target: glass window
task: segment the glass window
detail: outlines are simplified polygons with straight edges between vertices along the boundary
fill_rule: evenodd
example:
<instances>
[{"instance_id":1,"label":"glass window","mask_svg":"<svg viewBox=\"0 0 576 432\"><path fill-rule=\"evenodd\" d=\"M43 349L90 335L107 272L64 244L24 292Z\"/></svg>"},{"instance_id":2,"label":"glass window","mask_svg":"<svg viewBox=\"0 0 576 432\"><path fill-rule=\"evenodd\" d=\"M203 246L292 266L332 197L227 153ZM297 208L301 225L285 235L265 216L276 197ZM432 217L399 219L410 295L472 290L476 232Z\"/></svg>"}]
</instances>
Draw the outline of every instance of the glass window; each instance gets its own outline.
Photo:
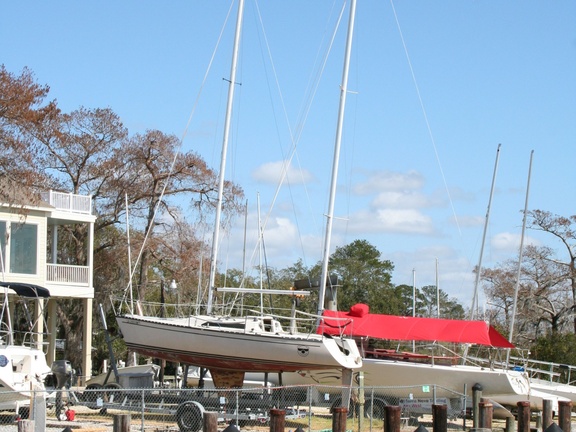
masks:
<instances>
[{"instance_id":1,"label":"glass window","mask_svg":"<svg viewBox=\"0 0 576 432\"><path fill-rule=\"evenodd\" d=\"M25 224L13 224L11 225L10 248L10 273L33 274L37 274L37 225Z\"/></svg>"},{"instance_id":2,"label":"glass window","mask_svg":"<svg viewBox=\"0 0 576 432\"><path fill-rule=\"evenodd\" d=\"M0 272L4 273L3 272L7 269L5 269L6 243L6 222L4 221L0 221Z\"/></svg>"}]
</instances>

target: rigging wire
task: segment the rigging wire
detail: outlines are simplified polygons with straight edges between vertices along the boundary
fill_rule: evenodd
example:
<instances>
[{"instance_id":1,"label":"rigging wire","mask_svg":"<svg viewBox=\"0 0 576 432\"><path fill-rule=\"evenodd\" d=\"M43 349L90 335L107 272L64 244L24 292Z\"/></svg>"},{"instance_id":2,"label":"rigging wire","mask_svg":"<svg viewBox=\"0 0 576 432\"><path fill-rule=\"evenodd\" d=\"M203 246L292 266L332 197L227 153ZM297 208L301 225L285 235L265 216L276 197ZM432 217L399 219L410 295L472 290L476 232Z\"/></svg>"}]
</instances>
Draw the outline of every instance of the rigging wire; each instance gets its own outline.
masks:
<instances>
[{"instance_id":1,"label":"rigging wire","mask_svg":"<svg viewBox=\"0 0 576 432\"><path fill-rule=\"evenodd\" d=\"M408 50L394 5L394 1L390 0L390 2L399 34L407 61L411 73L412 81L413 81L426 126L433 148L435 156L449 201L458 231L461 237L462 233L453 202L447 183L441 161L440 160L435 140L421 94Z\"/></svg>"},{"instance_id":2,"label":"rigging wire","mask_svg":"<svg viewBox=\"0 0 576 432\"><path fill-rule=\"evenodd\" d=\"M152 220L155 220L167 187L175 166L178 156L180 155L184 140L196 111L200 97L207 81L208 76L213 64L215 56L222 39L225 29L233 8L234 0L232 0L226 17L210 59L200 87L184 130L180 139L180 144L173 157L168 174L153 212ZM152 223L145 234L140 250L129 278L130 282L133 277L144 251L147 241L150 236L153 227ZM131 281L128 285L125 289L124 297L125 299L131 286Z\"/></svg>"},{"instance_id":3,"label":"rigging wire","mask_svg":"<svg viewBox=\"0 0 576 432\"><path fill-rule=\"evenodd\" d=\"M288 170L295 156L298 161L297 154L297 145L302 132L304 123L307 118L310 111L313 99L318 89L320 79L324 71L330 53L335 40L336 35L344 14L345 8L345 4L343 4L330 40L321 62L318 72L312 81L311 89L307 92L308 96L306 100L305 107L303 111L295 133L289 127L292 145L288 158L284 160L279 181L267 214L262 225L262 229L265 229L271 216L273 207L274 207L282 186L288 175ZM271 61L277 88L284 108L284 114L287 119L287 114L275 67L273 61ZM268 50L269 57L272 58L267 38L265 37L266 46ZM257 252L257 247L252 252L250 262L252 262ZM302 238L300 238L301 248L304 249ZM310 198L306 190L308 200L310 203Z\"/></svg>"}]
</instances>

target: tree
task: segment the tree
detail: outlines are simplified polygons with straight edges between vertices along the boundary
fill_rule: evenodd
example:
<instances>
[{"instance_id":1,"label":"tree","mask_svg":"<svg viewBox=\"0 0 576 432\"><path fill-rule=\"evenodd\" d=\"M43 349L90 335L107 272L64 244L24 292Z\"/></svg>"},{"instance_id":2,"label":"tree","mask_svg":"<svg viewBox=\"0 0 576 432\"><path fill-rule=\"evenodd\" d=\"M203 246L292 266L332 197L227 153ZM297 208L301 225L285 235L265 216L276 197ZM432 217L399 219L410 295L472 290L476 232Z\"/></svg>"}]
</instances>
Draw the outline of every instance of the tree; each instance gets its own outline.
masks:
<instances>
[{"instance_id":1,"label":"tree","mask_svg":"<svg viewBox=\"0 0 576 432\"><path fill-rule=\"evenodd\" d=\"M26 203L37 203L39 199L37 192L44 187L46 179L42 167L34 157L35 142L33 131L53 116L57 115L59 111L54 101L45 102L50 87L37 84L31 71L24 67L20 75L15 75L7 71L4 65L0 65L0 198L2 202L20 205Z\"/></svg>"},{"instance_id":2,"label":"tree","mask_svg":"<svg viewBox=\"0 0 576 432\"><path fill-rule=\"evenodd\" d=\"M532 229L539 230L553 235L564 247L568 259L563 261L557 261L564 269L563 273L565 278L570 282L572 302L572 306L576 307L576 230L573 228L576 223L576 215L565 217L553 214L551 212L540 210L533 210L528 213L530 218L529 227ZM573 318L573 330L576 334L576 314Z\"/></svg>"},{"instance_id":3,"label":"tree","mask_svg":"<svg viewBox=\"0 0 576 432\"><path fill-rule=\"evenodd\" d=\"M419 291L417 288L417 316L446 318L451 319L463 319L465 314L462 306L454 299L450 299L447 293L441 289L437 290L436 286L431 285L422 287ZM438 304L440 309L438 312Z\"/></svg>"},{"instance_id":4,"label":"tree","mask_svg":"<svg viewBox=\"0 0 576 432\"><path fill-rule=\"evenodd\" d=\"M562 329L573 308L571 302L566 301L569 290L556 261L552 259L552 249L545 247L527 246L525 251L520 274L520 280L518 280L518 260L508 260L492 269L485 269L482 275L490 312L492 324L504 328L509 332L514 317L513 340L517 345L527 347L542 334L555 333ZM516 297L516 310L513 318L515 298ZM519 291L516 296L516 285Z\"/></svg>"},{"instance_id":5,"label":"tree","mask_svg":"<svg viewBox=\"0 0 576 432\"><path fill-rule=\"evenodd\" d=\"M356 303L369 303L372 313L382 313L397 314L402 308L401 301L394 296L394 288L391 282L391 276L394 266L390 261L381 259L381 253L366 240L356 240L346 246L340 247L331 255L329 262L330 273L337 274L342 284L338 292L338 310L346 310Z\"/></svg>"}]
</instances>

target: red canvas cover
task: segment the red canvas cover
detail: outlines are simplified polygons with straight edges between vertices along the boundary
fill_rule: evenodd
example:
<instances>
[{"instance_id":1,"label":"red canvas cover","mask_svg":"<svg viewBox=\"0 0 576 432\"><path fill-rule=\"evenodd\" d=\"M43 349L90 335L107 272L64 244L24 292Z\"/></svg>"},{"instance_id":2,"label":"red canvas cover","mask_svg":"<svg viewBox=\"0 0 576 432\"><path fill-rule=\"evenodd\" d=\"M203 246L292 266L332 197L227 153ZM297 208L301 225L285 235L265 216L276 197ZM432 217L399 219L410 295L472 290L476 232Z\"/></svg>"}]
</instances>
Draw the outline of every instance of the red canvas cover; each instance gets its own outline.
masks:
<instances>
[{"instance_id":1,"label":"red canvas cover","mask_svg":"<svg viewBox=\"0 0 576 432\"><path fill-rule=\"evenodd\" d=\"M434 341L477 344L502 348L514 348L514 345L509 342L495 329L484 321L473 321L399 316L376 314L370 314L368 305L358 304L351 307L349 312L343 312L324 310L324 318L317 331L319 334L325 333L333 335L344 334L349 336L368 337L384 339L413 341Z\"/></svg>"}]
</instances>

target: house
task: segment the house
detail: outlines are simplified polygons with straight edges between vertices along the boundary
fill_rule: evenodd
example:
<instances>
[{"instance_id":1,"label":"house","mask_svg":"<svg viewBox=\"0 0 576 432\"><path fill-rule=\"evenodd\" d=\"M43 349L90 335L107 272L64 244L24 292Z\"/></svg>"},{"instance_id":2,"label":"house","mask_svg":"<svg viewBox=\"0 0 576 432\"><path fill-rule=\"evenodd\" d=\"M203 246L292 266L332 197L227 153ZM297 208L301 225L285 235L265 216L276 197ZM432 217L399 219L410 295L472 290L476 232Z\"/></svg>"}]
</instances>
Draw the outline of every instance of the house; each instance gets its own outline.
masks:
<instances>
[{"instance_id":1,"label":"house","mask_svg":"<svg viewBox=\"0 0 576 432\"><path fill-rule=\"evenodd\" d=\"M42 306L47 311L48 341L36 340L37 345L47 345L46 359L49 366L56 358L57 302L62 299L77 299L82 302L84 313L82 360L83 382L90 377L92 366L91 356L92 344L92 306L94 297L93 276L93 261L94 225L96 218L92 213L92 198L88 196L49 191L33 204L27 204L23 198L10 203L0 203L0 269L4 281L35 284L47 288L51 295L47 305ZM88 237L83 253L86 262L76 264L58 262L58 235L63 226L84 224ZM41 313L42 307L37 306L35 312L36 316ZM35 331L41 334L45 329L36 327ZM44 320L38 320L37 326L42 327Z\"/></svg>"}]
</instances>

